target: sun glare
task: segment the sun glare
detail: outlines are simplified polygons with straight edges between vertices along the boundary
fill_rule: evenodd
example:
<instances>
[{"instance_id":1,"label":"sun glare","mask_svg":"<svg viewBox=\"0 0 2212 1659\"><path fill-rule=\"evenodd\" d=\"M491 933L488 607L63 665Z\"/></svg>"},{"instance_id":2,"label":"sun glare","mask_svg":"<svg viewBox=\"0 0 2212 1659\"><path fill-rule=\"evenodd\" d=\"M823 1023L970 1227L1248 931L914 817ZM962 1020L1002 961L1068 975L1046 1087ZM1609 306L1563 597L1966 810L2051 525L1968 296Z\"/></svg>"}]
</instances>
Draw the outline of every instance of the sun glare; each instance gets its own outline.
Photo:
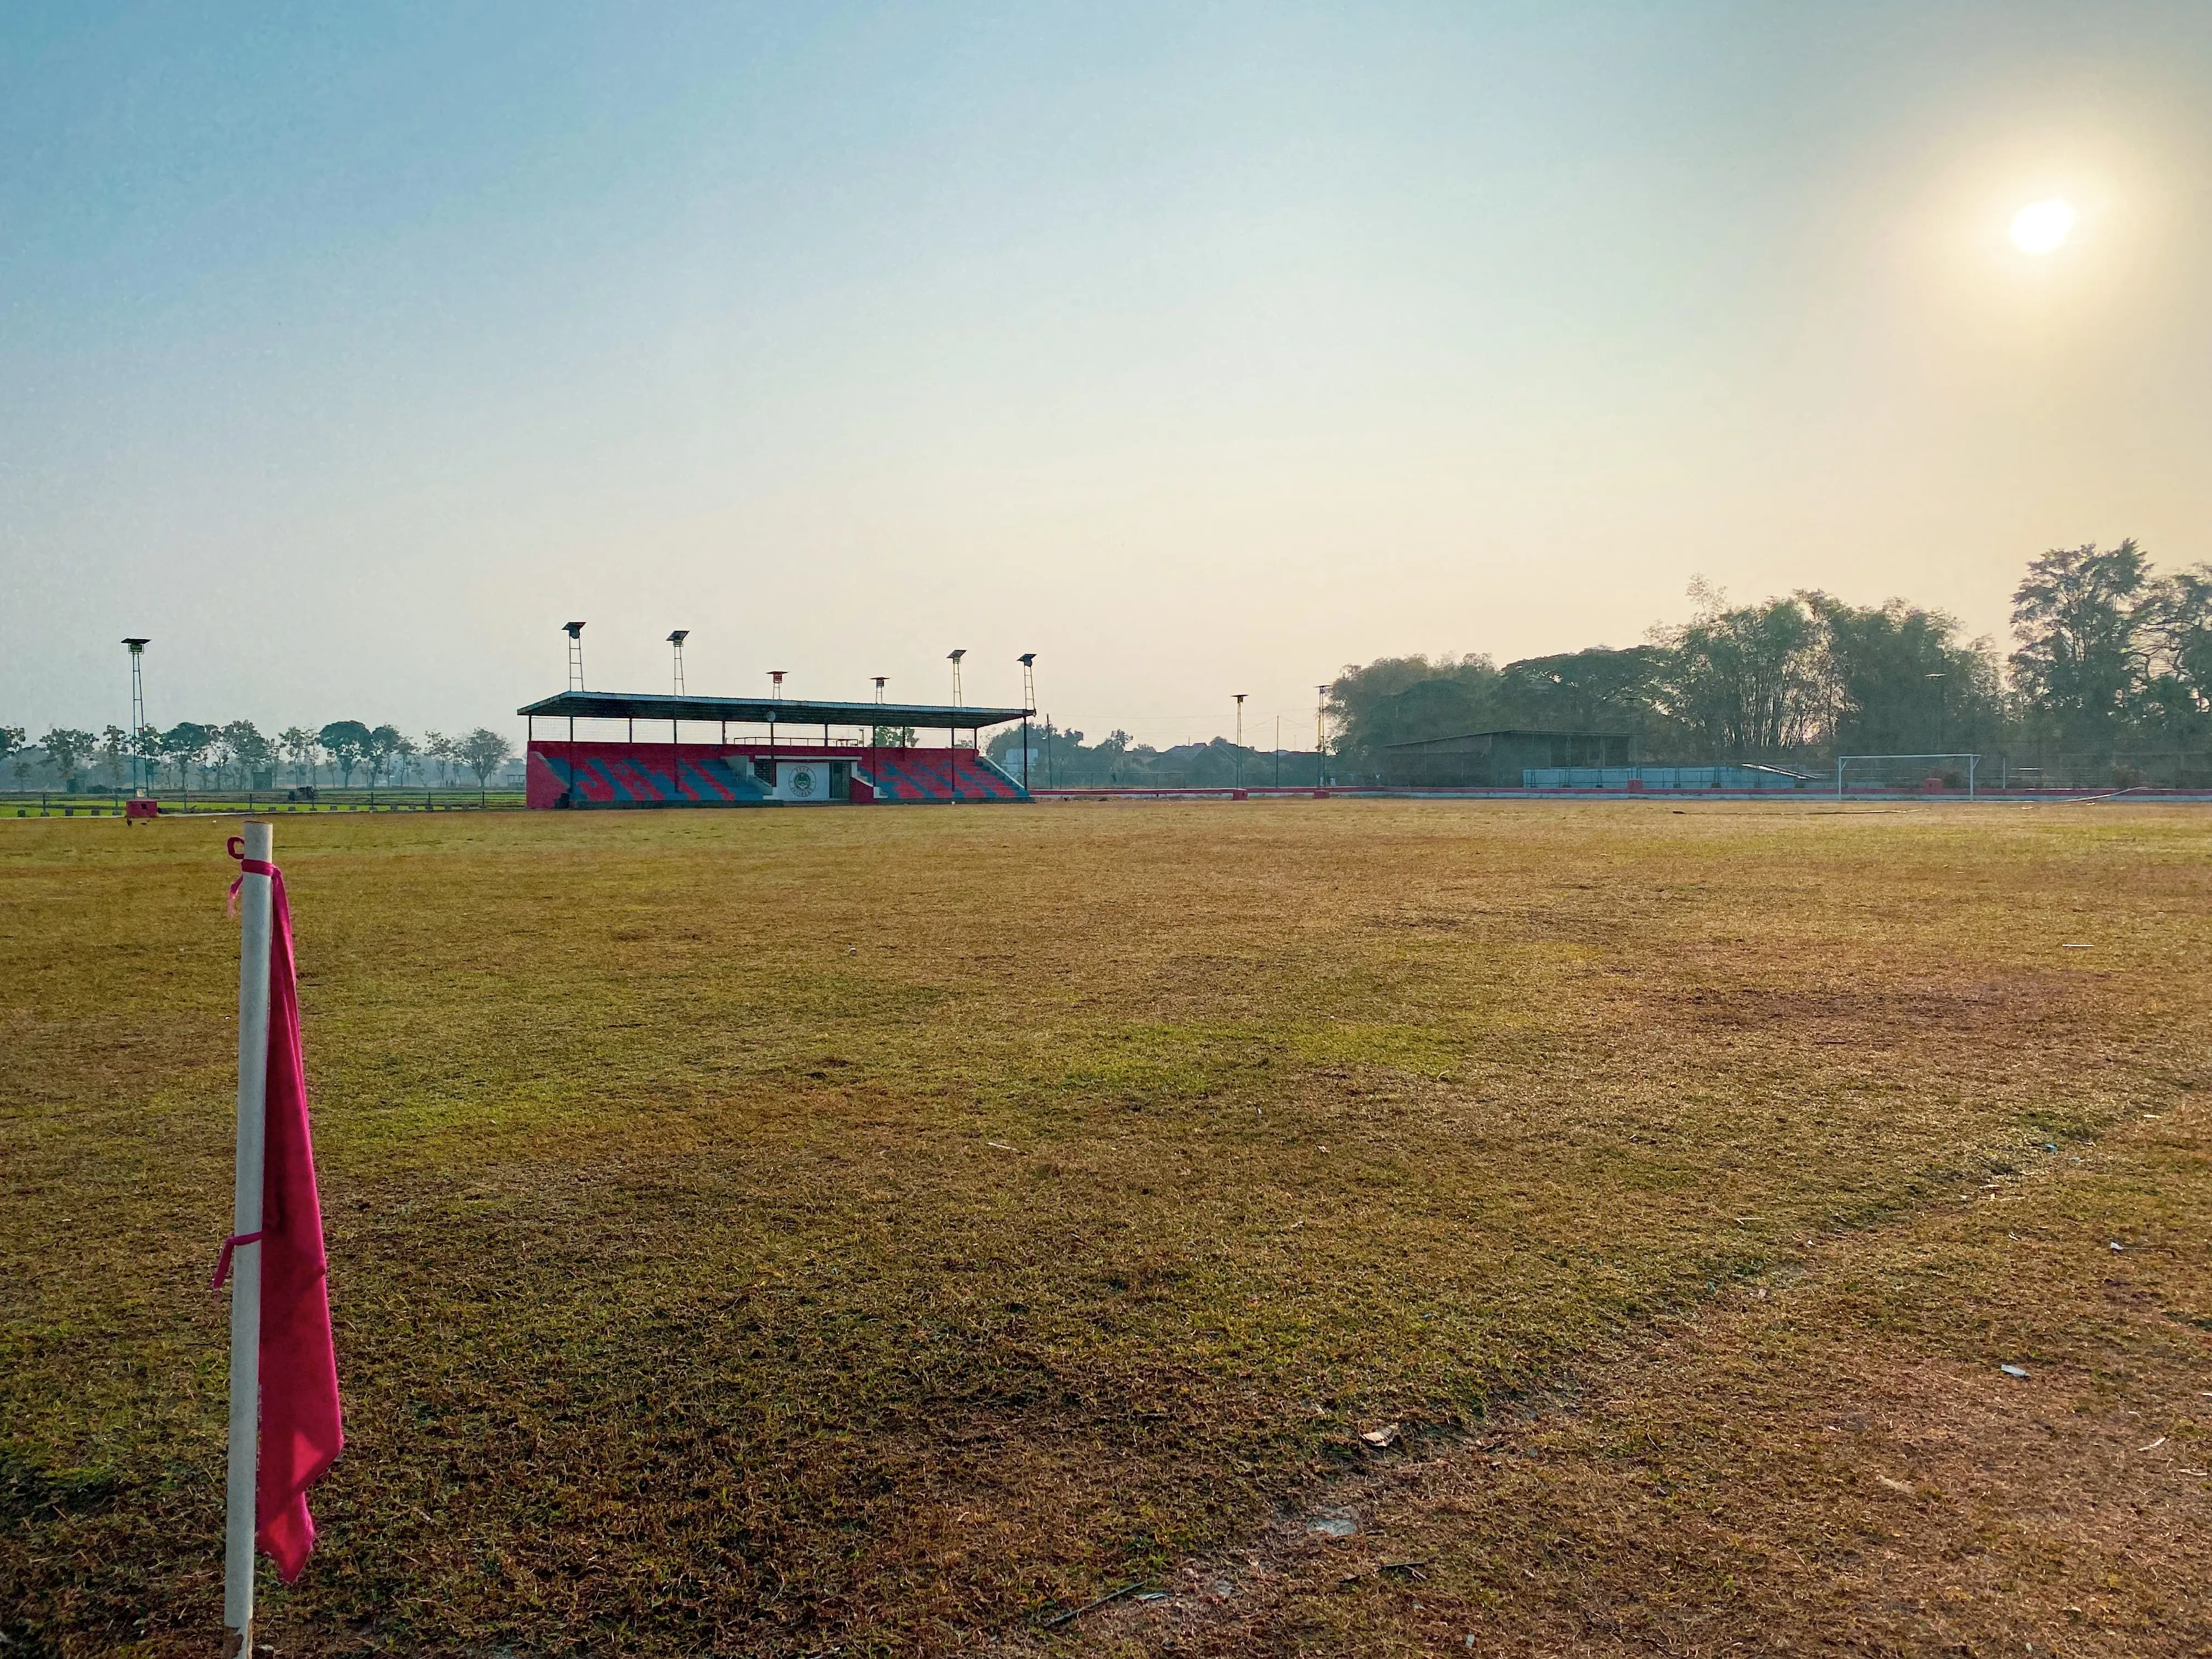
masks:
<instances>
[{"instance_id":1,"label":"sun glare","mask_svg":"<svg viewBox=\"0 0 2212 1659\"><path fill-rule=\"evenodd\" d=\"M2052 252L2066 241L2078 220L2075 208L2063 200L2053 199L2029 204L2021 209L2011 223L2010 238L2020 249L2033 255Z\"/></svg>"}]
</instances>

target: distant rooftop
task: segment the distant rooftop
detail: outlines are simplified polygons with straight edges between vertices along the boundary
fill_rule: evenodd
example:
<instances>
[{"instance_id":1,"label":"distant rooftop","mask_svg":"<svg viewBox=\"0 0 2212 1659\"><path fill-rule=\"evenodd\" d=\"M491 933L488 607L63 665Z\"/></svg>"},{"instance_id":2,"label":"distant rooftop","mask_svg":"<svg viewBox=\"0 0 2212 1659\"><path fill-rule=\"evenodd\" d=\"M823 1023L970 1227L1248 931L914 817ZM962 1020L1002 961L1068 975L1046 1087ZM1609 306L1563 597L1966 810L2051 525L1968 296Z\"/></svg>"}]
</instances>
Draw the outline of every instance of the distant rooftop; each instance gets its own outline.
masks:
<instances>
[{"instance_id":1,"label":"distant rooftop","mask_svg":"<svg viewBox=\"0 0 2212 1659\"><path fill-rule=\"evenodd\" d=\"M767 698L738 698L569 690L522 707L516 713L527 717L731 722L800 726L887 726L940 730L974 730L1024 719L1035 711L1018 708L893 704L868 702L835 702Z\"/></svg>"}]
</instances>

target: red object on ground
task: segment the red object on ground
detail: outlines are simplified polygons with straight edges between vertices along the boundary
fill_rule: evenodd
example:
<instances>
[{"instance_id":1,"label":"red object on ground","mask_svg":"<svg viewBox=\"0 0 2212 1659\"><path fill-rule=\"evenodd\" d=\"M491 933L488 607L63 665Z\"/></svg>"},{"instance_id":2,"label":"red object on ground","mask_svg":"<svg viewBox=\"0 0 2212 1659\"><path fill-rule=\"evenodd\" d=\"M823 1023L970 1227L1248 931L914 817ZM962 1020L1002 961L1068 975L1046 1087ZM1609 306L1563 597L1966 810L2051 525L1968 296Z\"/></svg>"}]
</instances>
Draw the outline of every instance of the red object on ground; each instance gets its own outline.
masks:
<instances>
[{"instance_id":1,"label":"red object on ground","mask_svg":"<svg viewBox=\"0 0 2212 1659\"><path fill-rule=\"evenodd\" d=\"M1639 793L1644 791L1644 781L1639 778L1632 778L1627 781L1625 787L1627 791Z\"/></svg>"},{"instance_id":2,"label":"red object on ground","mask_svg":"<svg viewBox=\"0 0 2212 1659\"><path fill-rule=\"evenodd\" d=\"M159 800L143 798L131 798L124 802L124 815L126 820L148 819L159 817Z\"/></svg>"},{"instance_id":3,"label":"red object on ground","mask_svg":"<svg viewBox=\"0 0 2212 1659\"><path fill-rule=\"evenodd\" d=\"M315 1528L306 1503L306 1490L328 1470L344 1444L327 1291L327 1263L313 1156L289 907L281 872L274 866L246 860L247 871L269 875L272 886L270 1041L266 1087L259 1361L260 1422L256 1540L288 1584L296 1579L315 1540Z\"/></svg>"}]
</instances>

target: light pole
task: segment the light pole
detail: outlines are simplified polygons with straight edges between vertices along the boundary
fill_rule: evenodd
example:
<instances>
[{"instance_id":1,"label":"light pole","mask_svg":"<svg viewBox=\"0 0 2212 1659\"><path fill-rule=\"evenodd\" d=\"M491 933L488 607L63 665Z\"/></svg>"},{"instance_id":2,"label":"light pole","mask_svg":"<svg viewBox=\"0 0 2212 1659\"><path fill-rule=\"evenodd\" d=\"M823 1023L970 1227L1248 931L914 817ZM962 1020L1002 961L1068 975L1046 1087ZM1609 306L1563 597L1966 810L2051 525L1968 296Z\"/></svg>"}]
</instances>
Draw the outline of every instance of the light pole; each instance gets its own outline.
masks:
<instances>
[{"instance_id":1,"label":"light pole","mask_svg":"<svg viewBox=\"0 0 2212 1659\"><path fill-rule=\"evenodd\" d=\"M1328 685L1317 685L1316 726L1316 787L1325 787L1328 782L1326 769L1325 712Z\"/></svg>"},{"instance_id":2,"label":"light pole","mask_svg":"<svg viewBox=\"0 0 2212 1659\"><path fill-rule=\"evenodd\" d=\"M580 620L562 624L562 631L568 637L568 689L573 692L584 690L583 660L580 641L581 633L586 624Z\"/></svg>"},{"instance_id":3,"label":"light pole","mask_svg":"<svg viewBox=\"0 0 2212 1659\"><path fill-rule=\"evenodd\" d=\"M1034 679L1035 652L1024 652L1017 659L1023 670L1024 680L1022 731L1023 769L1022 785L1026 793L1030 788L1030 720L1035 708Z\"/></svg>"},{"instance_id":4,"label":"light pole","mask_svg":"<svg viewBox=\"0 0 2212 1659\"><path fill-rule=\"evenodd\" d=\"M1940 758L1944 747L1946 704L1945 688L1942 683L1948 676L1942 672L1932 672L1923 676L1925 680L1936 683L1938 703L1938 715L1936 731L1936 750Z\"/></svg>"},{"instance_id":5,"label":"light pole","mask_svg":"<svg viewBox=\"0 0 2212 1659\"><path fill-rule=\"evenodd\" d=\"M1241 766L1243 744L1242 720L1243 707L1248 693L1233 694L1235 705L1235 743L1232 778L1234 787L1241 787Z\"/></svg>"},{"instance_id":6,"label":"light pole","mask_svg":"<svg viewBox=\"0 0 2212 1659\"><path fill-rule=\"evenodd\" d=\"M145 732L145 714L143 683L143 660L144 647L151 641L147 637L129 637L122 641L128 649L131 675L131 749L134 795L144 794L143 751Z\"/></svg>"},{"instance_id":7,"label":"light pole","mask_svg":"<svg viewBox=\"0 0 2212 1659\"><path fill-rule=\"evenodd\" d=\"M961 675L961 662L967 652L964 647L955 649L949 653L947 660L951 664L952 688L953 691L952 702L955 708L961 707L963 696Z\"/></svg>"},{"instance_id":8,"label":"light pole","mask_svg":"<svg viewBox=\"0 0 2212 1659\"><path fill-rule=\"evenodd\" d=\"M673 659L672 694L679 697L685 696L686 691L683 653L684 645L690 629L676 629L666 637L672 646Z\"/></svg>"}]
</instances>

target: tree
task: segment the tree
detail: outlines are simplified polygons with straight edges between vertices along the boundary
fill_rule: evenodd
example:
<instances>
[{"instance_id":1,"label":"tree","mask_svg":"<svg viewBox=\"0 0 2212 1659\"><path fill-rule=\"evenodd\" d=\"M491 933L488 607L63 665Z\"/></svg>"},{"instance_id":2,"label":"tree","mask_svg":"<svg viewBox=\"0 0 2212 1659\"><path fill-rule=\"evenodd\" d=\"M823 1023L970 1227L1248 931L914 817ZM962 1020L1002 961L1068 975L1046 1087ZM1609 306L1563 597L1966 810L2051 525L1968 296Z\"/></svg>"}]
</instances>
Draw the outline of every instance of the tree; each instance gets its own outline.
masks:
<instances>
[{"instance_id":1,"label":"tree","mask_svg":"<svg viewBox=\"0 0 2212 1659\"><path fill-rule=\"evenodd\" d=\"M301 726L295 726L285 729L277 735L276 742L285 758L295 768L295 779L301 771L306 774L306 781L311 787L315 781L315 764L319 752L319 739L316 734Z\"/></svg>"},{"instance_id":2,"label":"tree","mask_svg":"<svg viewBox=\"0 0 2212 1659\"><path fill-rule=\"evenodd\" d=\"M82 763L94 753L99 741L92 732L68 728L54 728L41 739L40 745L63 781L64 790L74 792L77 785L77 774Z\"/></svg>"},{"instance_id":3,"label":"tree","mask_svg":"<svg viewBox=\"0 0 2212 1659\"><path fill-rule=\"evenodd\" d=\"M1509 663L1501 672L1494 696L1499 713L1510 725L1551 730L1642 731L1652 714L1657 688L1667 665L1664 649L1646 644L1620 650L1600 647Z\"/></svg>"},{"instance_id":4,"label":"tree","mask_svg":"<svg viewBox=\"0 0 2212 1659\"><path fill-rule=\"evenodd\" d=\"M2148 670L2142 690L2142 713L2166 740L2181 746L2199 743L2212 734L2212 565L2201 565L2156 580L2144 611L2150 647Z\"/></svg>"},{"instance_id":5,"label":"tree","mask_svg":"<svg viewBox=\"0 0 2212 1659\"><path fill-rule=\"evenodd\" d=\"M112 787L120 790L125 780L133 748L130 734L118 726L111 724L105 727L100 742L99 755L101 770L106 774Z\"/></svg>"},{"instance_id":6,"label":"tree","mask_svg":"<svg viewBox=\"0 0 2212 1659\"><path fill-rule=\"evenodd\" d=\"M228 723L222 728L221 738L228 759L240 769L239 787L251 788L255 775L271 768L275 756L275 747L251 720L241 720Z\"/></svg>"},{"instance_id":7,"label":"tree","mask_svg":"<svg viewBox=\"0 0 2212 1659\"><path fill-rule=\"evenodd\" d=\"M368 727L358 721L344 720L325 725L318 735L319 743L334 767L340 770L343 786L349 787L352 772L362 765L368 750L372 735Z\"/></svg>"},{"instance_id":8,"label":"tree","mask_svg":"<svg viewBox=\"0 0 2212 1659\"><path fill-rule=\"evenodd\" d=\"M1817 671L1829 740L1838 753L1897 753L1977 749L1996 740L2003 712L1998 666L1986 641L1960 645L1956 618L1893 599L1879 607L1862 609L1814 590L1800 596L1822 629Z\"/></svg>"},{"instance_id":9,"label":"tree","mask_svg":"<svg viewBox=\"0 0 2212 1659\"><path fill-rule=\"evenodd\" d=\"M27 734L25 727L0 726L0 761L15 755L24 747ZM18 781L27 775L27 772L21 769L21 763L18 762Z\"/></svg>"},{"instance_id":10,"label":"tree","mask_svg":"<svg viewBox=\"0 0 2212 1659\"><path fill-rule=\"evenodd\" d=\"M1388 744L1462 734L1495 724L1495 697L1499 675L1488 657L1470 653L1455 659L1449 654L1433 659L1422 655L1382 659L1364 666L1347 665L1328 689L1324 707L1339 737L1338 752L1349 757L1374 757Z\"/></svg>"},{"instance_id":11,"label":"tree","mask_svg":"<svg viewBox=\"0 0 2212 1659\"><path fill-rule=\"evenodd\" d=\"M916 746L916 728L910 726L877 726L872 730L872 743L873 747L904 749Z\"/></svg>"},{"instance_id":12,"label":"tree","mask_svg":"<svg viewBox=\"0 0 2212 1659\"><path fill-rule=\"evenodd\" d=\"M490 772L504 763L513 754L512 744L506 738L489 729L480 727L466 734L458 744L459 758L475 775L481 787L484 785Z\"/></svg>"},{"instance_id":13,"label":"tree","mask_svg":"<svg viewBox=\"0 0 2212 1659\"><path fill-rule=\"evenodd\" d=\"M1706 753L1716 759L1770 757L1808 742L1818 732L1818 684L1814 670L1817 635L1811 613L1796 599L1771 599L1763 604L1728 609L1722 592L1699 580L1689 590L1701 608L1689 624L1659 634L1669 653L1657 683L1662 708L1698 734Z\"/></svg>"},{"instance_id":14,"label":"tree","mask_svg":"<svg viewBox=\"0 0 2212 1659\"><path fill-rule=\"evenodd\" d=\"M189 769L202 759L215 743L216 733L213 728L198 723L182 722L158 736L158 754L176 768L180 787L190 789Z\"/></svg>"},{"instance_id":15,"label":"tree","mask_svg":"<svg viewBox=\"0 0 2212 1659\"><path fill-rule=\"evenodd\" d=\"M2061 740L2100 756L2110 756L2147 677L2146 628L2156 613L2147 561L2134 539L2102 552L2093 544L2050 550L2033 562L2014 596L2013 623L2020 647L2010 659L2014 681L2038 720Z\"/></svg>"},{"instance_id":16,"label":"tree","mask_svg":"<svg viewBox=\"0 0 2212 1659\"><path fill-rule=\"evenodd\" d=\"M451 769L455 757L455 747L453 740L434 730L426 732L421 745L421 752L436 763L439 770L439 783L443 784L450 781Z\"/></svg>"},{"instance_id":17,"label":"tree","mask_svg":"<svg viewBox=\"0 0 2212 1659\"><path fill-rule=\"evenodd\" d=\"M213 787L219 787L222 786L225 773L231 765L234 759L226 726L210 727L212 735L209 747L201 760Z\"/></svg>"},{"instance_id":18,"label":"tree","mask_svg":"<svg viewBox=\"0 0 2212 1659\"><path fill-rule=\"evenodd\" d=\"M369 732L362 754L372 787L380 777L388 776L398 762L413 750L412 744L396 727L389 724L380 724Z\"/></svg>"}]
</instances>

